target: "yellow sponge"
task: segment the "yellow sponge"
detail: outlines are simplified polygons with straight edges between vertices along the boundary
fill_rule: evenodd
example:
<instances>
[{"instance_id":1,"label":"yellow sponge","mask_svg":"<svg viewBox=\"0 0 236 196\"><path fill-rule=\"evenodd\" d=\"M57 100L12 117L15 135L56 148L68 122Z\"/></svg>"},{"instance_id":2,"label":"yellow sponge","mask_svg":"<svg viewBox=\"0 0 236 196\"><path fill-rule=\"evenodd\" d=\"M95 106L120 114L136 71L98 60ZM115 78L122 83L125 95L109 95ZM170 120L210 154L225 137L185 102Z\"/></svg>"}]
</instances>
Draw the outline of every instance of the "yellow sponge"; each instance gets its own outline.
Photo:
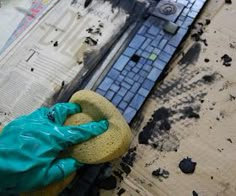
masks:
<instances>
[{"instance_id":1,"label":"yellow sponge","mask_svg":"<svg viewBox=\"0 0 236 196\"><path fill-rule=\"evenodd\" d=\"M83 113L79 113L72 115L66 120L65 125L78 125L86 123L92 121L98 121L106 118L109 122L109 128L105 133L80 144L76 145L72 147L67 151L59 156L68 156L67 152L68 153L81 162L91 164L97 163L101 163L113 160L119 157L127 151L131 142L132 134L130 129L128 125L125 120L117 109L107 100L103 97L96 93L88 90L82 90L73 95L69 102L71 102L80 104ZM71 181L75 177L75 172L62 181L53 183L49 185L38 190L26 193L22 193L21 196L45 196L58 195Z\"/></svg>"},{"instance_id":2,"label":"yellow sponge","mask_svg":"<svg viewBox=\"0 0 236 196\"><path fill-rule=\"evenodd\" d=\"M21 192L20 196L55 196L62 192L68 185L73 179L75 177L76 173L75 172L73 173L64 179L58 182L53 183L34 191L22 193Z\"/></svg>"},{"instance_id":3,"label":"yellow sponge","mask_svg":"<svg viewBox=\"0 0 236 196\"><path fill-rule=\"evenodd\" d=\"M117 109L106 99L100 95L92 91L88 90L81 90L74 94L70 100L70 102L77 103L81 106L83 112L71 116L66 120L65 125L77 125L85 123L91 121L91 120L96 121L107 119L109 123L109 127L107 131L100 135L80 144L76 145L69 149L70 155L75 158L82 163L93 164L101 163L113 160L120 157L122 155L127 151L131 142L132 136L131 130L123 117Z\"/></svg>"}]
</instances>

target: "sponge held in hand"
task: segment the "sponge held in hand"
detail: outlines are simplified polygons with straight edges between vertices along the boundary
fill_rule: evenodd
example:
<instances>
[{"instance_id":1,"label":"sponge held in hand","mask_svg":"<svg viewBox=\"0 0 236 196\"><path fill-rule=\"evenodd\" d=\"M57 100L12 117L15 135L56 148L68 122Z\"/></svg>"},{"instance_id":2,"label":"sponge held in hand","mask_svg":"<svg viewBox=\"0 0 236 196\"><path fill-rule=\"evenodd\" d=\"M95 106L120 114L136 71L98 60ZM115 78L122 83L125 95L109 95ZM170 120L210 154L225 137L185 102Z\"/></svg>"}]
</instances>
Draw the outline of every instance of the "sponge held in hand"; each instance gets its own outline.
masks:
<instances>
[{"instance_id":1,"label":"sponge held in hand","mask_svg":"<svg viewBox=\"0 0 236 196\"><path fill-rule=\"evenodd\" d=\"M80 105L82 109L82 113L72 115L66 120L65 125L77 125L86 123L90 121L97 121L107 119L109 123L109 127L107 131L100 135L80 144L78 144L70 148L69 151L70 155L75 158L82 163L93 164L102 163L113 160L118 158L125 153L128 149L131 142L132 134L130 129L127 123L123 117L117 109L107 99L96 93L92 91L88 90L81 90L74 94L70 100L70 102L76 103Z\"/></svg>"}]
</instances>

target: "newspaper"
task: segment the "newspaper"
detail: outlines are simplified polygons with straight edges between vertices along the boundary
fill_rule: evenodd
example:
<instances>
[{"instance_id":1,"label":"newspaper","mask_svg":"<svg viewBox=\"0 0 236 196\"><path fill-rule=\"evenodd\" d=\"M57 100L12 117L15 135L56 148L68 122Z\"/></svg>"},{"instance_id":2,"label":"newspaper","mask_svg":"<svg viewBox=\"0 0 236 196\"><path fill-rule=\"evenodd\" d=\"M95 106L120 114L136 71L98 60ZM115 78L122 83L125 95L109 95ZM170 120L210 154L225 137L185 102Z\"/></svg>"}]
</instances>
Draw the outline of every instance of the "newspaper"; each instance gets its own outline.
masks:
<instances>
[{"instance_id":1,"label":"newspaper","mask_svg":"<svg viewBox=\"0 0 236 196\"><path fill-rule=\"evenodd\" d=\"M7 48L28 28L31 23L40 17L50 4L51 4L56 0L4 0L0 0L0 50L0 54Z\"/></svg>"},{"instance_id":2,"label":"newspaper","mask_svg":"<svg viewBox=\"0 0 236 196\"><path fill-rule=\"evenodd\" d=\"M30 8L31 4L31 0L27 0L19 1L14 0L10 1L2 0L0 2L0 46L0 51L2 48L13 33L19 24L21 20L25 17L25 14L16 10L15 7L20 7L26 9L26 10Z\"/></svg>"},{"instance_id":3,"label":"newspaper","mask_svg":"<svg viewBox=\"0 0 236 196\"><path fill-rule=\"evenodd\" d=\"M56 1L51 9L42 18L31 25L28 31L25 32L0 56L0 122L4 125L14 118L31 112L35 109L41 106L56 92L65 85L72 81L78 74L84 70L84 54L94 50L99 51L99 49L106 45L113 36L118 33L121 28L125 23L128 17L128 13L124 10L118 7L114 8L109 1L104 1L95 0L86 8L84 8L84 1L75 1L64 0L62 1Z\"/></svg>"}]
</instances>

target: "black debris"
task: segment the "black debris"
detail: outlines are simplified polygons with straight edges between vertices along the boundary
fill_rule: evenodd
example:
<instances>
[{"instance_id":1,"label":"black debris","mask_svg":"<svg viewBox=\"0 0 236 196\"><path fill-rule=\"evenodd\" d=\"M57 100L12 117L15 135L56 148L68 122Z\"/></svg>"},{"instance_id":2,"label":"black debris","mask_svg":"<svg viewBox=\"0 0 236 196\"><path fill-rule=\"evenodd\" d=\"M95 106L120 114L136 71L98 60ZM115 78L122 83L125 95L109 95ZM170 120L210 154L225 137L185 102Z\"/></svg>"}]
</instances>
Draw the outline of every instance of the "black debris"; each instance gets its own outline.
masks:
<instances>
[{"instance_id":1,"label":"black debris","mask_svg":"<svg viewBox=\"0 0 236 196\"><path fill-rule=\"evenodd\" d=\"M211 20L210 19L206 19L205 21L205 25L209 25L211 22Z\"/></svg>"},{"instance_id":2,"label":"black debris","mask_svg":"<svg viewBox=\"0 0 236 196\"><path fill-rule=\"evenodd\" d=\"M153 171L152 174L153 176L167 178L169 177L169 172L166 170L159 168L158 169Z\"/></svg>"},{"instance_id":3,"label":"black debris","mask_svg":"<svg viewBox=\"0 0 236 196\"><path fill-rule=\"evenodd\" d=\"M203 42L205 46L208 46L207 40L202 38L201 36L203 35L205 28L206 27L203 27L209 23L209 19L207 19L205 23L207 24L204 25L204 24L200 22L195 25L193 29L194 29L191 35L192 39L197 42Z\"/></svg>"},{"instance_id":4,"label":"black debris","mask_svg":"<svg viewBox=\"0 0 236 196\"><path fill-rule=\"evenodd\" d=\"M227 67L231 66L232 59L229 55L225 54L221 57L221 60L223 60L223 65Z\"/></svg>"},{"instance_id":5,"label":"black debris","mask_svg":"<svg viewBox=\"0 0 236 196\"><path fill-rule=\"evenodd\" d=\"M99 188L95 186L91 186L91 188L89 189L87 194L85 195L94 196L100 196L100 192ZM77 194L76 194L73 192L74 193L70 195L74 195L79 195L77 191Z\"/></svg>"},{"instance_id":6,"label":"black debris","mask_svg":"<svg viewBox=\"0 0 236 196\"><path fill-rule=\"evenodd\" d=\"M126 155L122 157L122 161L132 167L134 163L136 156L136 147L129 149L127 154Z\"/></svg>"},{"instance_id":7,"label":"black debris","mask_svg":"<svg viewBox=\"0 0 236 196\"><path fill-rule=\"evenodd\" d=\"M86 30L89 34L99 34L100 36L102 35L100 28L95 28L94 26L93 28L90 27L90 28L86 29ZM94 28L95 28L95 29Z\"/></svg>"},{"instance_id":8,"label":"black debris","mask_svg":"<svg viewBox=\"0 0 236 196\"><path fill-rule=\"evenodd\" d=\"M196 113L192 107L191 106L189 107L185 107L183 111L184 116L182 116L182 119L188 118L192 119L190 118L194 118L199 119L200 117L200 115Z\"/></svg>"},{"instance_id":9,"label":"black debris","mask_svg":"<svg viewBox=\"0 0 236 196\"><path fill-rule=\"evenodd\" d=\"M219 121L220 121L219 117L217 117L216 120Z\"/></svg>"},{"instance_id":10,"label":"black debris","mask_svg":"<svg viewBox=\"0 0 236 196\"><path fill-rule=\"evenodd\" d=\"M198 193L194 190L193 189L192 194L194 196L198 196Z\"/></svg>"},{"instance_id":11,"label":"black debris","mask_svg":"<svg viewBox=\"0 0 236 196\"><path fill-rule=\"evenodd\" d=\"M85 30L89 33L92 33L93 31L93 29L91 28L89 28Z\"/></svg>"},{"instance_id":12,"label":"black debris","mask_svg":"<svg viewBox=\"0 0 236 196\"><path fill-rule=\"evenodd\" d=\"M191 38L192 36L193 40L198 42L199 40L200 42L200 36L202 36L198 33L193 33L192 35L191 33Z\"/></svg>"},{"instance_id":13,"label":"black debris","mask_svg":"<svg viewBox=\"0 0 236 196\"><path fill-rule=\"evenodd\" d=\"M212 175L211 177L212 181L214 177Z\"/></svg>"},{"instance_id":14,"label":"black debris","mask_svg":"<svg viewBox=\"0 0 236 196\"><path fill-rule=\"evenodd\" d=\"M90 37L86 37L85 42L87 44L91 46L93 46L97 45L97 43L98 41L93 39L93 38Z\"/></svg>"},{"instance_id":15,"label":"black debris","mask_svg":"<svg viewBox=\"0 0 236 196\"><path fill-rule=\"evenodd\" d=\"M225 0L225 3L228 4L232 4L232 0Z\"/></svg>"},{"instance_id":16,"label":"black debris","mask_svg":"<svg viewBox=\"0 0 236 196\"><path fill-rule=\"evenodd\" d=\"M58 41L57 41L52 45L55 47L59 46L58 45Z\"/></svg>"},{"instance_id":17,"label":"black debris","mask_svg":"<svg viewBox=\"0 0 236 196\"><path fill-rule=\"evenodd\" d=\"M227 138L227 142L228 140L231 144L232 143L232 139L231 138Z\"/></svg>"},{"instance_id":18,"label":"black debris","mask_svg":"<svg viewBox=\"0 0 236 196\"><path fill-rule=\"evenodd\" d=\"M187 65L194 64L196 63L199 57L201 50L201 44L199 43L194 43L188 51L186 52L178 63L178 64L182 65L183 64Z\"/></svg>"},{"instance_id":19,"label":"black debris","mask_svg":"<svg viewBox=\"0 0 236 196\"><path fill-rule=\"evenodd\" d=\"M34 70L34 68L31 68L31 72L35 71Z\"/></svg>"},{"instance_id":20,"label":"black debris","mask_svg":"<svg viewBox=\"0 0 236 196\"><path fill-rule=\"evenodd\" d=\"M84 8L86 8L91 4L92 0L86 0L84 4Z\"/></svg>"},{"instance_id":21,"label":"black debris","mask_svg":"<svg viewBox=\"0 0 236 196\"><path fill-rule=\"evenodd\" d=\"M198 34L201 36L204 32L203 29L204 31L203 23L199 23L197 24L201 26L196 26L195 29L196 29Z\"/></svg>"},{"instance_id":22,"label":"black debris","mask_svg":"<svg viewBox=\"0 0 236 196\"><path fill-rule=\"evenodd\" d=\"M192 114L189 114L188 118L194 118L199 119L200 117L200 115L194 112L190 113Z\"/></svg>"},{"instance_id":23,"label":"black debris","mask_svg":"<svg viewBox=\"0 0 236 196\"><path fill-rule=\"evenodd\" d=\"M99 26L101 28L105 27L104 26L104 24L100 23Z\"/></svg>"},{"instance_id":24,"label":"black debris","mask_svg":"<svg viewBox=\"0 0 236 196\"><path fill-rule=\"evenodd\" d=\"M165 130L166 131L171 129L171 125L169 121L167 120L163 120L165 121L162 121L159 127L160 130Z\"/></svg>"},{"instance_id":25,"label":"black debris","mask_svg":"<svg viewBox=\"0 0 236 196\"><path fill-rule=\"evenodd\" d=\"M163 107L162 107L157 110L156 110L152 116L152 120L151 118L148 123L144 126L143 130L139 133L139 143L142 144L149 144L149 141L152 136L153 132L157 129L155 129L157 122L161 122L160 123L159 129L165 130L169 130L171 128L171 124L170 123L169 118L172 114L172 112L170 109ZM154 148L156 147L154 146L153 146Z\"/></svg>"},{"instance_id":26,"label":"black debris","mask_svg":"<svg viewBox=\"0 0 236 196\"><path fill-rule=\"evenodd\" d=\"M139 59L140 61L140 56L136 54L134 54L131 58L131 60L135 62L136 63L138 63Z\"/></svg>"},{"instance_id":27,"label":"black debris","mask_svg":"<svg viewBox=\"0 0 236 196\"><path fill-rule=\"evenodd\" d=\"M120 179L121 182L123 179L123 175L122 177L123 172L121 171L113 171L114 175Z\"/></svg>"},{"instance_id":28,"label":"black debris","mask_svg":"<svg viewBox=\"0 0 236 196\"><path fill-rule=\"evenodd\" d=\"M61 86L62 87L64 87L65 83L65 81L62 81Z\"/></svg>"},{"instance_id":29,"label":"black debris","mask_svg":"<svg viewBox=\"0 0 236 196\"><path fill-rule=\"evenodd\" d=\"M151 129L155 126L155 122L151 121L150 123L149 121L143 129L144 130L140 132L138 137L139 143L140 144L149 144L148 141L151 137L153 132L152 130L154 129Z\"/></svg>"},{"instance_id":30,"label":"black debris","mask_svg":"<svg viewBox=\"0 0 236 196\"><path fill-rule=\"evenodd\" d=\"M77 0L72 0L71 3L71 5L73 5L77 3Z\"/></svg>"},{"instance_id":31,"label":"black debris","mask_svg":"<svg viewBox=\"0 0 236 196\"><path fill-rule=\"evenodd\" d=\"M206 39L201 39L201 41L205 44L203 45L208 46L208 44Z\"/></svg>"},{"instance_id":32,"label":"black debris","mask_svg":"<svg viewBox=\"0 0 236 196\"><path fill-rule=\"evenodd\" d=\"M113 176L111 176L109 177L99 181L98 186L99 188L107 190L111 190L116 188L117 184L117 179Z\"/></svg>"},{"instance_id":33,"label":"black debris","mask_svg":"<svg viewBox=\"0 0 236 196\"><path fill-rule=\"evenodd\" d=\"M235 49L236 47L236 42L232 42L234 43L230 43L230 48Z\"/></svg>"},{"instance_id":34,"label":"black debris","mask_svg":"<svg viewBox=\"0 0 236 196\"><path fill-rule=\"evenodd\" d=\"M204 82L208 83L212 83L215 79L215 74L210 74L212 75L205 75L201 78L205 81Z\"/></svg>"},{"instance_id":35,"label":"black debris","mask_svg":"<svg viewBox=\"0 0 236 196\"><path fill-rule=\"evenodd\" d=\"M153 142L152 147L156 149L158 146L158 144L154 143Z\"/></svg>"},{"instance_id":36,"label":"black debris","mask_svg":"<svg viewBox=\"0 0 236 196\"><path fill-rule=\"evenodd\" d=\"M224 118L224 113L223 112L219 112L221 113L219 114L221 118Z\"/></svg>"},{"instance_id":37,"label":"black debris","mask_svg":"<svg viewBox=\"0 0 236 196\"><path fill-rule=\"evenodd\" d=\"M204 30L204 26L203 23L200 22L198 23L197 24L193 29L194 29L194 33L192 35L193 38L197 36L198 37L200 38L203 33L204 33L203 28ZM195 41L197 41L196 39Z\"/></svg>"},{"instance_id":38,"label":"black debris","mask_svg":"<svg viewBox=\"0 0 236 196\"><path fill-rule=\"evenodd\" d=\"M197 163L192 161L192 159L188 157L186 158L185 158L179 163L179 167L183 173L187 174L191 174L194 173L195 169Z\"/></svg>"},{"instance_id":39,"label":"black debris","mask_svg":"<svg viewBox=\"0 0 236 196\"><path fill-rule=\"evenodd\" d=\"M168 119L171 115L171 110L167 108L163 107L162 107L157 110L155 112L152 116L155 121L160 121Z\"/></svg>"},{"instance_id":40,"label":"black debris","mask_svg":"<svg viewBox=\"0 0 236 196\"><path fill-rule=\"evenodd\" d=\"M127 191L123 188L122 188L118 191L117 195L120 196Z\"/></svg>"},{"instance_id":41,"label":"black debris","mask_svg":"<svg viewBox=\"0 0 236 196\"><path fill-rule=\"evenodd\" d=\"M204 26L202 22L198 22L197 24L201 26Z\"/></svg>"},{"instance_id":42,"label":"black debris","mask_svg":"<svg viewBox=\"0 0 236 196\"><path fill-rule=\"evenodd\" d=\"M99 179L103 179L111 176L112 174L112 164L108 162L104 164L103 163L103 167L99 176Z\"/></svg>"},{"instance_id":43,"label":"black debris","mask_svg":"<svg viewBox=\"0 0 236 196\"><path fill-rule=\"evenodd\" d=\"M236 97L230 94L230 101L232 101L236 99Z\"/></svg>"},{"instance_id":44,"label":"black debris","mask_svg":"<svg viewBox=\"0 0 236 196\"><path fill-rule=\"evenodd\" d=\"M204 61L205 62L207 63L211 61L207 58L205 58Z\"/></svg>"},{"instance_id":45,"label":"black debris","mask_svg":"<svg viewBox=\"0 0 236 196\"><path fill-rule=\"evenodd\" d=\"M231 63L222 62L224 63L222 64L226 67L230 67L231 65Z\"/></svg>"},{"instance_id":46,"label":"black debris","mask_svg":"<svg viewBox=\"0 0 236 196\"><path fill-rule=\"evenodd\" d=\"M131 171L131 170L130 166L125 163L121 162L120 165L122 169L126 174L128 176Z\"/></svg>"},{"instance_id":47,"label":"black debris","mask_svg":"<svg viewBox=\"0 0 236 196\"><path fill-rule=\"evenodd\" d=\"M77 15L77 20L79 20L81 16L78 12Z\"/></svg>"}]
</instances>

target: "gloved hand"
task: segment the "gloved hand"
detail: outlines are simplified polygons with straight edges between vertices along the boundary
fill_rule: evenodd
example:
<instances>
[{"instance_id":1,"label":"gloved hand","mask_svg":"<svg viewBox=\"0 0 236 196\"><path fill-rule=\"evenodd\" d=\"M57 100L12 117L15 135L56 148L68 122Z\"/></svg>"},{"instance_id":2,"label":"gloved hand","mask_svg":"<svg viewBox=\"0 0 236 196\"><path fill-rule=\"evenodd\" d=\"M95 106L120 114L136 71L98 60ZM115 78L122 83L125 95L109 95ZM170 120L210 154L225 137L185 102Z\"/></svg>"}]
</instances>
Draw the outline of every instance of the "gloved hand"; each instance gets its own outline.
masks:
<instances>
[{"instance_id":1,"label":"gloved hand","mask_svg":"<svg viewBox=\"0 0 236 196\"><path fill-rule=\"evenodd\" d=\"M68 114L69 115L81 112L80 106L72 103L61 103L54 105L51 109L43 107L28 115L20 117L11 122L5 127L0 135L0 194L6 192L18 192L29 191L49 184L62 179L75 171L79 167L83 165L71 157L65 158L57 158L58 154L73 144L77 144L97 135L101 134L108 129L108 124L107 120L102 120L98 122L90 122L90 123L77 126L62 126Z\"/></svg>"}]
</instances>

